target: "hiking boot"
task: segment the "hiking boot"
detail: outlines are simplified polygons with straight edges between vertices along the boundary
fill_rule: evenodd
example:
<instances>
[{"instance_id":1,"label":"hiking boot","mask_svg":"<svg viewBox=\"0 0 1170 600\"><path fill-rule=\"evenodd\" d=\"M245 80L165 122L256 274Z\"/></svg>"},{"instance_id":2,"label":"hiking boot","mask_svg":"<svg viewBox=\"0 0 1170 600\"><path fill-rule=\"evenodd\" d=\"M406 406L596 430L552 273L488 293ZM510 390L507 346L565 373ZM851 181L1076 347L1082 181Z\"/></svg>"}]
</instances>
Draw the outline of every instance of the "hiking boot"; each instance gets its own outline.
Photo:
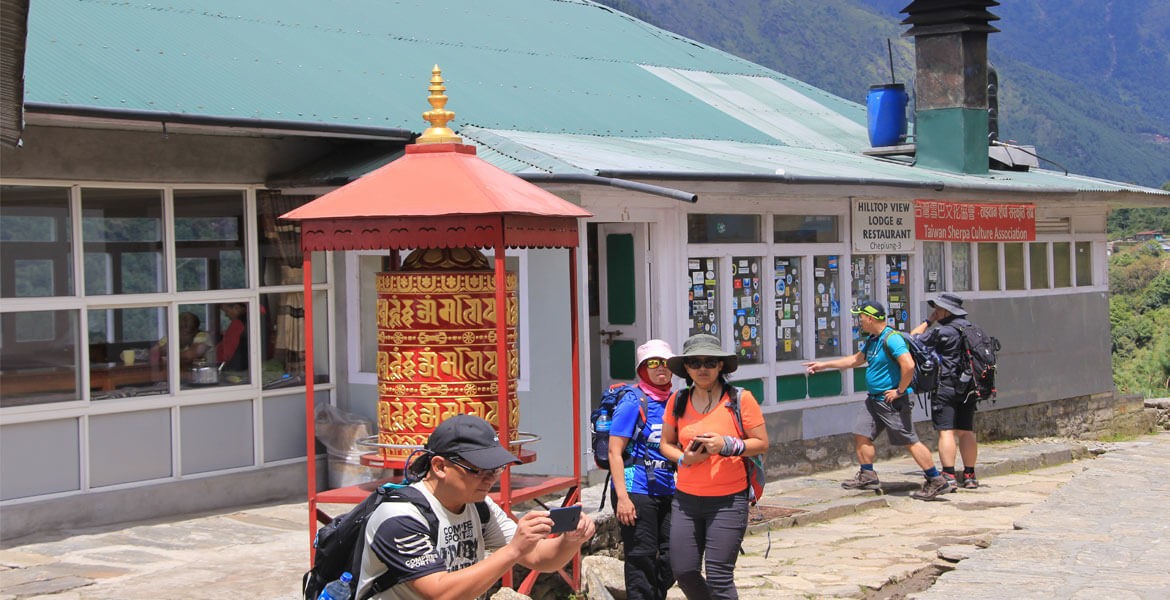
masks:
<instances>
[{"instance_id":1,"label":"hiking boot","mask_svg":"<svg viewBox=\"0 0 1170 600\"><path fill-rule=\"evenodd\" d=\"M951 484L947 479L941 475L927 479L924 483L921 489L911 493L912 498L923 500L932 500L940 494L952 491Z\"/></svg>"},{"instance_id":2,"label":"hiking boot","mask_svg":"<svg viewBox=\"0 0 1170 600\"><path fill-rule=\"evenodd\" d=\"M875 490L880 488L880 481L875 471L871 470L860 469L854 477L841 483L842 488L854 490L860 489L865 490Z\"/></svg>"},{"instance_id":3,"label":"hiking boot","mask_svg":"<svg viewBox=\"0 0 1170 600\"><path fill-rule=\"evenodd\" d=\"M979 483L976 477L972 474L964 474L963 477L962 484L961 484L964 489L976 489L979 487Z\"/></svg>"},{"instance_id":4,"label":"hiking boot","mask_svg":"<svg viewBox=\"0 0 1170 600\"><path fill-rule=\"evenodd\" d=\"M946 472L941 473L947 480L950 486L950 492L956 492L959 486L956 480L956 476Z\"/></svg>"}]
</instances>

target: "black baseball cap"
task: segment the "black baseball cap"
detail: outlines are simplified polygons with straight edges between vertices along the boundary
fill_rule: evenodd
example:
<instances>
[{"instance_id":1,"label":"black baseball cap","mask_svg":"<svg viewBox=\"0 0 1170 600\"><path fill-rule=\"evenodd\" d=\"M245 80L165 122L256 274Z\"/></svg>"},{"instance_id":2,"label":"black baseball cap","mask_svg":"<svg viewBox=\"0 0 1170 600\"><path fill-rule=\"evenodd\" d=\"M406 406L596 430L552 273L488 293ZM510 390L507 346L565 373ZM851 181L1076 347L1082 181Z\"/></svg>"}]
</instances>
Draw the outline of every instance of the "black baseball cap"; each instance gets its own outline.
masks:
<instances>
[{"instance_id":1,"label":"black baseball cap","mask_svg":"<svg viewBox=\"0 0 1170 600\"><path fill-rule=\"evenodd\" d=\"M508 464L520 464L522 461L501 446L497 432L487 421L475 415L457 415L442 422L430 435L425 445L427 451L440 456L458 456L476 468L485 469L495 469Z\"/></svg>"},{"instance_id":2,"label":"black baseball cap","mask_svg":"<svg viewBox=\"0 0 1170 600\"><path fill-rule=\"evenodd\" d=\"M876 319L884 319L887 314L883 305L877 302L871 301L865 301L849 312L856 315L865 314Z\"/></svg>"}]
</instances>

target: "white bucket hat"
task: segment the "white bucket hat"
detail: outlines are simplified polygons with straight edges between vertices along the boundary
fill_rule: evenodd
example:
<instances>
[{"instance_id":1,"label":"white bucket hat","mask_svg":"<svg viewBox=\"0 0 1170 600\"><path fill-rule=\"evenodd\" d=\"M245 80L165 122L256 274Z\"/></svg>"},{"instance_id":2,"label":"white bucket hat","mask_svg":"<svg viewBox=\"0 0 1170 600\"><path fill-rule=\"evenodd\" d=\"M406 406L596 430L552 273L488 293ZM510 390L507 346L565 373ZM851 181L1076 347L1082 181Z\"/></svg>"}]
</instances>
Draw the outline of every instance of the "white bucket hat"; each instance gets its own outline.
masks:
<instances>
[{"instance_id":1,"label":"white bucket hat","mask_svg":"<svg viewBox=\"0 0 1170 600\"><path fill-rule=\"evenodd\" d=\"M653 339L647 341L636 349L636 360L635 369L641 366L647 359L652 358L671 359L674 355L670 346L666 341L658 339Z\"/></svg>"}]
</instances>

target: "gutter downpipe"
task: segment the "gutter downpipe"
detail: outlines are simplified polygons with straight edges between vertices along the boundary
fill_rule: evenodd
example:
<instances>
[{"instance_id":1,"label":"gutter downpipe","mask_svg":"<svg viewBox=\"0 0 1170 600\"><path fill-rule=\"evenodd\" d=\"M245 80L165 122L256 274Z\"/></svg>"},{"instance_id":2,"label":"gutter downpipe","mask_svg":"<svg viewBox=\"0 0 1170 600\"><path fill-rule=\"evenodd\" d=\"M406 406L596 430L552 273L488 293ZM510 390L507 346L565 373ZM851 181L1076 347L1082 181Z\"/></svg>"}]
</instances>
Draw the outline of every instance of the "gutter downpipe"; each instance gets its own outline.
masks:
<instances>
[{"instance_id":1,"label":"gutter downpipe","mask_svg":"<svg viewBox=\"0 0 1170 600\"><path fill-rule=\"evenodd\" d=\"M326 134L367 137L396 141L410 142L415 134L406 129L359 126L340 124L324 124L300 121L214 116L170 112L29 102L24 105L26 115L31 114L117 120L161 124L164 128L168 123L200 126Z\"/></svg>"},{"instance_id":2,"label":"gutter downpipe","mask_svg":"<svg viewBox=\"0 0 1170 600\"><path fill-rule=\"evenodd\" d=\"M586 174L520 173L517 176L531 183L577 183L589 185L602 185L665 197L692 204L698 201L698 194L677 189L631 181L627 179ZM643 174L634 174L639 177Z\"/></svg>"}]
</instances>

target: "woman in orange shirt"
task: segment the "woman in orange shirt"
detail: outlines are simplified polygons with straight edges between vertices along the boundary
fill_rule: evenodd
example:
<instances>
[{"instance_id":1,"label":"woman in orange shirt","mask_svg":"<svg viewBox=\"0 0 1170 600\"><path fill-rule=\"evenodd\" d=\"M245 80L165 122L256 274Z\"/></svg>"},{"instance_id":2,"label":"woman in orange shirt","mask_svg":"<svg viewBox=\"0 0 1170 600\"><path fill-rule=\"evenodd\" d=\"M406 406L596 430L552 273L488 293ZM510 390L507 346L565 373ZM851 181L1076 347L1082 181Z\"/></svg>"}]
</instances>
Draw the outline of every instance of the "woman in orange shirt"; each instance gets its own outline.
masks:
<instances>
[{"instance_id":1,"label":"woman in orange shirt","mask_svg":"<svg viewBox=\"0 0 1170 600\"><path fill-rule=\"evenodd\" d=\"M725 377L737 369L737 356L721 349L719 339L707 334L698 334L686 339L681 354L667 360L671 371L685 379L688 387L676 393L668 400L664 417L661 450L664 456L678 464L670 534L671 565L679 586L689 600L716 598L737 599L738 595L734 582L734 567L748 521L748 479L743 457L762 454L768 449L768 439L761 409L750 392L732 387ZM732 406L735 391L738 395L744 433L741 437Z\"/></svg>"}]
</instances>

